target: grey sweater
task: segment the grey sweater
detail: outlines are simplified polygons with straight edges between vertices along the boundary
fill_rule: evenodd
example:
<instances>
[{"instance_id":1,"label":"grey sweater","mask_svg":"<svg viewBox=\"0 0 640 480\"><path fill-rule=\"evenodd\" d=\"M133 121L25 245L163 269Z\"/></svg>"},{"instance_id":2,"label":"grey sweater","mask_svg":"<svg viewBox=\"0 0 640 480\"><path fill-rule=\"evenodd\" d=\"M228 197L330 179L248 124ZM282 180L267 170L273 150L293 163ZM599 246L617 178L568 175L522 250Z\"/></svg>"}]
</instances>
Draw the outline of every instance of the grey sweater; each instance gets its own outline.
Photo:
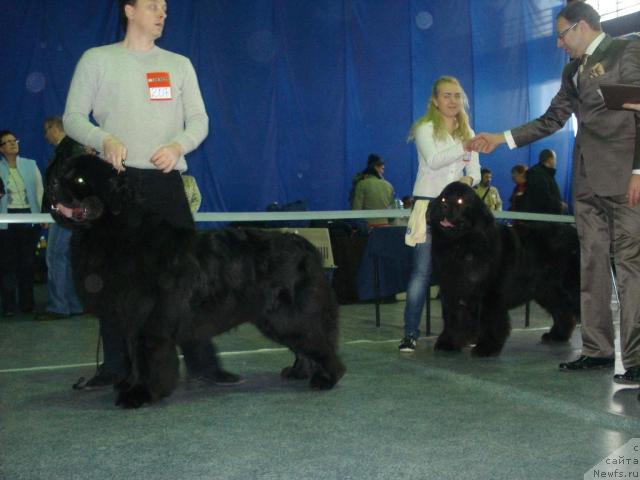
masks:
<instances>
[{"instance_id":1,"label":"grey sweater","mask_svg":"<svg viewBox=\"0 0 640 480\"><path fill-rule=\"evenodd\" d=\"M126 161L128 166L144 169L155 168L150 161L153 154L160 146L176 142L182 146L185 153L195 150L208 134L208 120L195 72L188 58L157 47L147 52L129 51L121 42L87 50L79 61L74 74L67 99L63 120L66 133L73 139L102 153L104 139L109 133L121 141L128 150ZM184 156L179 159L176 169L183 171L187 168ZM170 80L170 91L160 88L166 85L167 72ZM88 116L92 113L98 125L91 123Z\"/></svg>"}]
</instances>

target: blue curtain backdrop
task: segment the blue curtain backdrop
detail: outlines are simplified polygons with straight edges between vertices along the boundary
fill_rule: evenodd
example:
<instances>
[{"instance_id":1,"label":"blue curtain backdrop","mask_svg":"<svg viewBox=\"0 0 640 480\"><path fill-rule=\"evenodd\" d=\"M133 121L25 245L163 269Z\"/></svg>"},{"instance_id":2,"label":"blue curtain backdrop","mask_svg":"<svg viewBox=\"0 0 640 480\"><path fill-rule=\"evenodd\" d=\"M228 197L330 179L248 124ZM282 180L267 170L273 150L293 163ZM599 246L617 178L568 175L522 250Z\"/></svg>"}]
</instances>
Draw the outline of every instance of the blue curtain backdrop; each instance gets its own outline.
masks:
<instances>
[{"instance_id":1,"label":"blue curtain backdrop","mask_svg":"<svg viewBox=\"0 0 640 480\"><path fill-rule=\"evenodd\" d=\"M169 16L160 46L188 56L196 68L210 120L210 134L200 148L188 156L190 171L197 179L203 194L203 211L260 211L273 201L283 203L304 199L312 210L345 209L352 176L364 167L368 153L376 152L386 160L386 177L394 186L398 197L411 193L416 171L415 148L405 140L411 123L424 113L433 81L442 74L459 77L470 99L472 122L476 131L493 131L511 128L543 113L556 90L566 55L555 47L554 18L564 2L556 0L169 0ZM116 0L4 0L0 42L0 128L11 128L21 140L21 155L36 159L43 169L52 150L43 139L42 122L46 116L61 114L75 64L85 49L121 39ZM553 148L558 154L558 184L568 197L572 134L567 126L563 131L532 146L512 151L503 147L490 156L481 156L481 163L494 171L494 181L506 201L512 189L509 170L515 163L534 164L542 148Z\"/></svg>"}]
</instances>

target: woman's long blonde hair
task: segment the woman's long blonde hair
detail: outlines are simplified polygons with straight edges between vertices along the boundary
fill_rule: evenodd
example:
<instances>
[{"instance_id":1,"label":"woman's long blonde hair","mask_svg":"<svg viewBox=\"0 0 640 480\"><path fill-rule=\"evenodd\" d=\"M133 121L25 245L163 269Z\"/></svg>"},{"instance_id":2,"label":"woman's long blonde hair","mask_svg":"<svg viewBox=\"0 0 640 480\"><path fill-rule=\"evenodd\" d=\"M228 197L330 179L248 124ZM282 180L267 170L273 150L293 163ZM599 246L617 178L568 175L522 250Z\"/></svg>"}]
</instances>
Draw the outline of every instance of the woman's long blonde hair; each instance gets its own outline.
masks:
<instances>
[{"instance_id":1,"label":"woman's long blonde hair","mask_svg":"<svg viewBox=\"0 0 640 480\"><path fill-rule=\"evenodd\" d=\"M432 88L431 96L429 100L426 114L419 118L412 126L407 141L414 141L416 131L419 126L428 122L432 122L434 129L434 135L436 139L441 140L445 139L448 133L443 116L437 108L435 104L435 99L438 95L440 86L444 83L454 84L462 89L462 99L463 105L456 117L457 121L457 125L455 129L451 134L453 138L459 140L464 143L471 138L469 123L469 117L466 111L468 107L468 101L465 93L460 83L455 77L447 76L442 76L435 81Z\"/></svg>"}]
</instances>

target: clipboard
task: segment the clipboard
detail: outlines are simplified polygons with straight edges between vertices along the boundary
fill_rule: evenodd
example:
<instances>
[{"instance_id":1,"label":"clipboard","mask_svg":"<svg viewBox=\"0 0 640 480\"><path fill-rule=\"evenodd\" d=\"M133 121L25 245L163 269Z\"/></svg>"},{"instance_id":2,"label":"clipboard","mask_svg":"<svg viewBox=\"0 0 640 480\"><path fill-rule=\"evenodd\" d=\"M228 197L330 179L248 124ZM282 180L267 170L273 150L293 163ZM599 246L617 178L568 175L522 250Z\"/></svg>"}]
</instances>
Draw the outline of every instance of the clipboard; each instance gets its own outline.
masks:
<instances>
[{"instance_id":1,"label":"clipboard","mask_svg":"<svg viewBox=\"0 0 640 480\"><path fill-rule=\"evenodd\" d=\"M617 110L623 110L622 104L627 103L640 103L640 85L622 84L600 84L600 90L605 104L608 109Z\"/></svg>"}]
</instances>

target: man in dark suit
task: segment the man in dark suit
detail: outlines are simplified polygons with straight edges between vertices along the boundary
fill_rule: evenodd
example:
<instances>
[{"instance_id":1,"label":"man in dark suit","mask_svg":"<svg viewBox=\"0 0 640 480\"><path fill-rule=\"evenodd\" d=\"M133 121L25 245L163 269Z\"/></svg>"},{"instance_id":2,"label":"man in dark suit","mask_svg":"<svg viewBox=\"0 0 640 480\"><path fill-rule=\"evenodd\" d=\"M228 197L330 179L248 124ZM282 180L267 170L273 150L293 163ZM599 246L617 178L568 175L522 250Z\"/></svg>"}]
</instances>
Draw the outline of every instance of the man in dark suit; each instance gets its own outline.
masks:
<instances>
[{"instance_id":1,"label":"man in dark suit","mask_svg":"<svg viewBox=\"0 0 640 480\"><path fill-rule=\"evenodd\" d=\"M466 148L488 153L502 143L508 143L511 148L523 146L549 135L560 129L573 113L578 118L578 128L573 155L573 180L574 206L581 247L581 279L582 355L575 361L560 364L560 370L581 371L599 368L614 368L614 330L610 305L611 296L610 253L614 255L617 282L621 299L620 326L622 362L627 372L613 376L617 383L640 384L640 113L629 110L608 110L605 106L599 89L600 83L640 84L640 43L636 40L613 39L601 31L599 14L587 3L575 1L563 8L556 18L557 44L573 58L563 69L561 86L546 112L537 119L504 133L482 133L467 143Z\"/></svg>"}]
</instances>

